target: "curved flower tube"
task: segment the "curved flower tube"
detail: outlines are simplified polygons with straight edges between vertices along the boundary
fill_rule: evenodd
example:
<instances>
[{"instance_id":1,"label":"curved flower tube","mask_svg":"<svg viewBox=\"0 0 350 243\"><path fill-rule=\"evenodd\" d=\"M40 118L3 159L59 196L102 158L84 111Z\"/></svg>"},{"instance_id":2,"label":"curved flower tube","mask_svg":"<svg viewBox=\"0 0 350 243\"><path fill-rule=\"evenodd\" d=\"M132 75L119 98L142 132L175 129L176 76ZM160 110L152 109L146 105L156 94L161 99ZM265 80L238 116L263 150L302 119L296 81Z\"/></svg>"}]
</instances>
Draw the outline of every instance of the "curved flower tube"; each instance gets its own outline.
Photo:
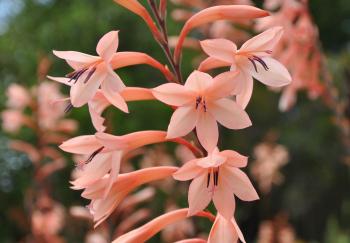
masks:
<instances>
[{"instance_id":1,"label":"curved flower tube","mask_svg":"<svg viewBox=\"0 0 350 243\"><path fill-rule=\"evenodd\" d=\"M150 29L152 33L157 40L162 40L162 37L159 31L152 18L148 12L146 8L145 8L136 0L115 0L113 1L120 5L134 13L142 18Z\"/></svg>"},{"instance_id":2,"label":"curved flower tube","mask_svg":"<svg viewBox=\"0 0 350 243\"><path fill-rule=\"evenodd\" d=\"M119 52L115 53L111 61L111 66L112 64L113 69L118 69L123 67L142 64L146 64L151 66L161 71L165 77L168 81L172 81L175 79L173 75L166 66L165 66L150 56L144 53L138 52Z\"/></svg>"},{"instance_id":3,"label":"curved flower tube","mask_svg":"<svg viewBox=\"0 0 350 243\"><path fill-rule=\"evenodd\" d=\"M188 217L188 210L187 208L181 209L170 212L156 218L144 225L119 237L112 242L113 243L145 242L167 226L171 224L184 219ZM211 221L214 216L206 212L199 212L196 216L209 218Z\"/></svg>"},{"instance_id":4,"label":"curved flower tube","mask_svg":"<svg viewBox=\"0 0 350 243\"><path fill-rule=\"evenodd\" d=\"M192 239L188 239L175 242L176 243L206 243L207 241L203 239L198 238L194 238Z\"/></svg>"},{"instance_id":5,"label":"curved flower tube","mask_svg":"<svg viewBox=\"0 0 350 243\"><path fill-rule=\"evenodd\" d=\"M179 65L183 43L187 35L192 29L201 25L205 24L219 20L231 20L233 21L239 19L251 19L265 17L269 15L268 12L255 7L243 5L223 5L221 6L216 6L204 9L191 17L185 24L180 34L178 42L175 48L174 55L174 60L177 65Z\"/></svg>"}]
</instances>

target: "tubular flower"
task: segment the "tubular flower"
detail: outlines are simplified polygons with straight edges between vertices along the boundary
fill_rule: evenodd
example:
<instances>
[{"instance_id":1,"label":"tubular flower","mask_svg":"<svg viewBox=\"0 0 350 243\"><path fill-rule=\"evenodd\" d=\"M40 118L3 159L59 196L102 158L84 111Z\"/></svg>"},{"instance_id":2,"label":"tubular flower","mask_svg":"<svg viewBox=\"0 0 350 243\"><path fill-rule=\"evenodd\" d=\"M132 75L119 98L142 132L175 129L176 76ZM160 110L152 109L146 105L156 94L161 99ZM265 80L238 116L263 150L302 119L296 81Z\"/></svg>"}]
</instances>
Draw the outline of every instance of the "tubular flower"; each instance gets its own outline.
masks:
<instances>
[{"instance_id":1,"label":"tubular flower","mask_svg":"<svg viewBox=\"0 0 350 243\"><path fill-rule=\"evenodd\" d=\"M274 87L280 87L289 84L291 81L291 77L287 69L278 61L270 57L273 49L280 39L283 33L283 29L280 27L274 27L246 41L238 51L234 42L224 39L217 39L205 40L201 42L202 49L210 56L200 64L199 70L203 71L217 67L230 66L232 71L236 70L240 71L238 79L243 88L243 92L236 96L238 105L239 103L244 109L250 101L253 89L253 77L266 85Z\"/></svg>"},{"instance_id":2,"label":"tubular flower","mask_svg":"<svg viewBox=\"0 0 350 243\"><path fill-rule=\"evenodd\" d=\"M130 192L136 188L144 184L157 180L163 179L170 176L179 168L175 167L170 167L163 166L157 167L148 168L132 172L118 175L118 178L114 181L108 194L105 194L105 188L109 186L109 177L108 175L104 177L96 182L87 186L82 187L77 183L73 182L74 189L84 189L84 192L82 194L83 197L91 200L89 209L93 216L96 223L95 227L96 226L106 219Z\"/></svg>"},{"instance_id":3,"label":"tubular flower","mask_svg":"<svg viewBox=\"0 0 350 243\"><path fill-rule=\"evenodd\" d=\"M104 133L97 133L94 135L86 135L73 138L63 143L60 147L64 151L76 154L86 155L88 158L82 165L81 175L72 183L77 187L82 188L91 185L109 173L110 174L108 187L104 188L107 195L112 185L116 180L119 174L121 160L126 153L146 145L166 141L165 136L165 132L157 131L142 131L120 136L115 136Z\"/></svg>"},{"instance_id":4,"label":"tubular flower","mask_svg":"<svg viewBox=\"0 0 350 243\"><path fill-rule=\"evenodd\" d=\"M243 156L232 150L226 150L221 152L220 153L216 147L206 158L195 159L188 162L177 171L173 176L177 180L184 181L193 179L190 185L188 194L189 208L189 214L192 215L202 210L213 200L215 206L220 214L228 220L232 219L235 207L235 201L233 195L234 194L242 200L247 201L257 200L259 198L254 188L246 174L239 169L239 168L247 166L247 157Z\"/></svg>"},{"instance_id":5,"label":"tubular flower","mask_svg":"<svg viewBox=\"0 0 350 243\"><path fill-rule=\"evenodd\" d=\"M190 132L196 127L197 134L200 142L208 152L216 147L218 140L218 130L217 121L224 126L231 129L244 129L252 124L246 112L232 100L225 97L233 93L238 95L240 88L234 81L239 72L228 72L218 75L213 79L210 75L195 70L188 78L184 86L175 83L161 85L153 89L153 95L159 100L169 105L178 107L172 116L168 128L167 138L174 138L184 136Z\"/></svg>"},{"instance_id":6,"label":"tubular flower","mask_svg":"<svg viewBox=\"0 0 350 243\"><path fill-rule=\"evenodd\" d=\"M208 240L208 243L237 243L239 238L241 242L245 243L245 240L243 235L233 216L230 220L226 219L218 213L215 221L210 232Z\"/></svg>"},{"instance_id":7,"label":"tubular flower","mask_svg":"<svg viewBox=\"0 0 350 243\"><path fill-rule=\"evenodd\" d=\"M184 209L180 209L172 211L156 218L144 225L119 237L112 242L115 243L126 243L141 242L145 242L167 226L171 224L179 221L184 219L188 217L188 209L186 208ZM214 216L205 212L200 212L195 216L206 217L210 219Z\"/></svg>"},{"instance_id":8,"label":"tubular flower","mask_svg":"<svg viewBox=\"0 0 350 243\"><path fill-rule=\"evenodd\" d=\"M67 62L75 71L74 71L66 76L70 79L66 82L73 83L70 92L71 102L74 107L80 107L87 103L90 99L91 100L100 86L103 93L113 105L126 112L128 111L127 105L117 91L121 91L125 86L121 79L113 70L111 63L113 57L118 47L119 42L118 35L118 31L110 31L101 38L97 44L96 51L99 56L93 56L79 52L69 51L52 51L58 57L66 60Z\"/></svg>"},{"instance_id":9,"label":"tubular flower","mask_svg":"<svg viewBox=\"0 0 350 243\"><path fill-rule=\"evenodd\" d=\"M268 16L269 14L267 11L257 8L251 6L241 5L222 5L220 6L215 6L207 8L199 12L194 15L189 19L188 19L180 33L179 39L174 51L174 59L176 63L179 63L181 55L182 46L187 35L192 29L205 24L213 22L219 20L226 20L235 21L245 19L252 19L264 17Z\"/></svg>"}]
</instances>

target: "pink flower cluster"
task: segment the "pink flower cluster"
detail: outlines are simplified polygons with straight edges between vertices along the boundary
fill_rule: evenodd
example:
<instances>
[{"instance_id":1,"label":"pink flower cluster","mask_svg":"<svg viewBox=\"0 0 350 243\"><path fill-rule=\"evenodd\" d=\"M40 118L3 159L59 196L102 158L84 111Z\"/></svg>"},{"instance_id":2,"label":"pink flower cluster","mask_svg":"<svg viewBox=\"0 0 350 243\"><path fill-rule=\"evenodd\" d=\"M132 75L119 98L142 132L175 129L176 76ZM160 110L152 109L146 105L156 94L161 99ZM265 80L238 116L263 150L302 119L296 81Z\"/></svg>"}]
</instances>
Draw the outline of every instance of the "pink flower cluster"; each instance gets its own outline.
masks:
<instances>
[{"instance_id":1,"label":"pink flower cluster","mask_svg":"<svg viewBox=\"0 0 350 243\"><path fill-rule=\"evenodd\" d=\"M324 94L325 86L320 80L329 78L325 77L324 56L320 47L318 29L313 21L308 8L308 0L265 0L265 8L274 12L269 17L259 20L256 26L257 31L263 30L278 25L283 26L285 32L277 46L273 55L281 61L290 71L294 81L288 87L284 88L282 94L279 105L280 110L285 111L291 108L296 103L298 91L303 90L307 91L309 98L314 99Z\"/></svg>"},{"instance_id":2,"label":"pink flower cluster","mask_svg":"<svg viewBox=\"0 0 350 243\"><path fill-rule=\"evenodd\" d=\"M3 130L15 136L19 140L11 139L8 147L14 150L25 153L32 164L32 182L26 189L24 196L25 205L23 205L26 210L22 213L20 208L11 209L24 216L19 225L30 225L30 229L25 241L38 242L63 242L63 238L59 234L65 223L65 211L63 205L55 201L51 196L50 176L59 170L63 169L66 165L66 160L60 151L57 150L57 145L68 138L77 129L77 125L76 121L64 118L64 107L63 103L56 103L55 100L62 99L62 95L57 84L45 81L40 81L39 85L29 89L17 84L11 84L8 88L6 93L7 97L7 108L1 113ZM34 138L31 142L25 141L21 135L21 127L29 128ZM42 65L48 59L42 59L38 71L38 76L46 75L46 68Z\"/></svg>"},{"instance_id":3,"label":"pink flower cluster","mask_svg":"<svg viewBox=\"0 0 350 243\"><path fill-rule=\"evenodd\" d=\"M231 129L243 129L252 125L251 121L245 110L253 91L253 77L269 86L280 87L291 83L291 77L285 67L270 56L283 33L283 29L279 27L271 28L247 41L238 49L235 43L225 39L209 39L200 42L204 52L209 56L201 65L188 76L185 82L182 81L181 64L182 47L186 38L190 31L205 24L220 20L235 21L260 18L270 15L266 11L246 5L221 5L207 8L191 16L184 25L173 52L170 48L166 27L167 0L156 1L148 0L149 6L153 13L156 23L147 9L136 0L115 0L115 2L141 17L148 26L157 42L161 45L170 64L170 69L146 54L135 52L117 52L119 31L110 31L101 38L96 47L97 56L71 51L54 51L55 55L65 60L75 70L63 78L50 78L70 86L70 106L79 107L88 104L92 121L97 131L94 135L87 135L76 137L64 142L60 147L63 151L84 156L85 160L79 163L82 169L78 176L72 183L74 189L83 190L82 196L90 200L89 209L97 225L104 221L132 191L145 184L170 177L180 181L192 180L189 188L188 197L189 208L174 210L156 218L148 223L117 238L114 242L144 242L168 225L192 216L204 217L214 221L207 243L231 243L240 240L244 242L244 238L234 218L235 204L235 196L245 201L253 201L259 198L248 177L241 169L247 166L248 158L232 150L219 150L218 145L219 132L218 124ZM113 105L124 112L128 112L127 102L131 101L155 99L175 109L166 131L139 131L119 136L107 134L102 113L107 106ZM144 146L163 142L173 142L184 145L191 150L195 158L188 161L180 168L173 166L155 166L121 174L121 164L127 155ZM122 67L137 64L147 64L160 70L168 82L152 89L137 87L127 87L114 70ZM214 77L204 71L227 65L230 69ZM204 210L212 200L217 210L217 216ZM183 240L182 242L207 242L201 238Z\"/></svg>"}]
</instances>

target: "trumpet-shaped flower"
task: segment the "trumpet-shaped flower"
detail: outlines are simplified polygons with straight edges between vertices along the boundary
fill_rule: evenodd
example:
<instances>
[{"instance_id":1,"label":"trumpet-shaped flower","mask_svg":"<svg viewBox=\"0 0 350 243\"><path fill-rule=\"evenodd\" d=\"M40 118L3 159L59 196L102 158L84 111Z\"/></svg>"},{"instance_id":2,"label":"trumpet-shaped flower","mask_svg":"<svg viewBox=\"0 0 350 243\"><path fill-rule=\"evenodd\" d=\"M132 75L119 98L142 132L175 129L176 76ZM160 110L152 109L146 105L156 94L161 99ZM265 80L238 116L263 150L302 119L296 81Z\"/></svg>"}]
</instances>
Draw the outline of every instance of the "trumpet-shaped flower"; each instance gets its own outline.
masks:
<instances>
[{"instance_id":1,"label":"trumpet-shaped flower","mask_svg":"<svg viewBox=\"0 0 350 243\"><path fill-rule=\"evenodd\" d=\"M252 124L246 112L232 100L227 98L231 93L239 94L240 87L234 81L239 72L228 72L218 75L213 79L210 75L195 70L188 78L184 86L172 83L161 85L153 89L153 95L159 100L169 105L178 107L172 116L169 124L167 137L172 138L184 136L190 132L196 127L197 134L200 142L208 151L212 151L216 147L218 140L218 130L217 121L224 126L231 129L244 129Z\"/></svg>"},{"instance_id":2,"label":"trumpet-shaped flower","mask_svg":"<svg viewBox=\"0 0 350 243\"><path fill-rule=\"evenodd\" d=\"M67 62L75 71L74 71L66 76L71 79L68 82L74 83L71 88L70 92L71 102L74 107L81 107L93 98L99 87L101 86L102 91L108 100L117 107L126 112L128 111L126 103L116 91L121 91L125 86L121 79L113 70L111 63L113 57L118 47L119 42L118 35L118 31L110 31L101 38L97 44L96 51L99 56L95 56L73 51L52 51L58 57L66 60Z\"/></svg>"},{"instance_id":3,"label":"trumpet-shaped flower","mask_svg":"<svg viewBox=\"0 0 350 243\"><path fill-rule=\"evenodd\" d=\"M88 158L82 166L81 176L73 182L76 188L82 188L91 185L109 173L109 183L105 190L106 195L111 188L112 185L116 180L119 174L121 160L126 153L143 146L150 144L166 141L165 136L165 132L159 131L142 131L120 136L115 136L104 133L97 133L94 135L86 135L73 138L63 143L60 147L64 151L76 154L86 155Z\"/></svg>"},{"instance_id":4,"label":"trumpet-shaped flower","mask_svg":"<svg viewBox=\"0 0 350 243\"><path fill-rule=\"evenodd\" d=\"M266 85L274 87L280 87L289 84L291 81L291 77L287 69L278 61L270 57L273 49L280 39L283 33L283 29L280 27L273 27L245 42L239 50L237 50L237 46L232 42L226 39L217 39L205 40L201 42L202 49L210 56L200 64L199 70L205 71L206 70L218 67L227 66L231 66L231 70L238 70L240 71L238 79L243 88L242 92L236 96L238 105L239 103L244 109L250 101L253 89L253 77Z\"/></svg>"},{"instance_id":5,"label":"trumpet-shaped flower","mask_svg":"<svg viewBox=\"0 0 350 243\"><path fill-rule=\"evenodd\" d=\"M173 175L176 180L184 181L193 179L190 185L188 194L189 208L189 214L192 215L202 210L213 200L215 206L220 214L228 220L232 219L235 207L235 202L233 194L245 201L251 201L256 200L259 198L254 188L246 174L239 169L246 166L247 162L247 157L241 155L234 151L229 150L221 151L220 153L216 147L206 158L195 159L188 162L183 166Z\"/></svg>"},{"instance_id":6,"label":"trumpet-shaped flower","mask_svg":"<svg viewBox=\"0 0 350 243\"><path fill-rule=\"evenodd\" d=\"M239 238L241 242L245 243L245 240L243 235L237 224L233 216L230 220L226 219L218 213L216 218L209 235L208 242L209 243L237 243Z\"/></svg>"},{"instance_id":7,"label":"trumpet-shaped flower","mask_svg":"<svg viewBox=\"0 0 350 243\"><path fill-rule=\"evenodd\" d=\"M243 5L218 5L220 6L215 6L207 8L197 13L187 20L180 34L179 39L175 48L174 53L174 59L176 63L179 63L183 44L187 35L192 29L205 24L213 22L219 20L227 20L234 21L246 19L252 19L264 17L268 16L269 14L267 11L257 8L251 6Z\"/></svg>"},{"instance_id":8,"label":"trumpet-shaped flower","mask_svg":"<svg viewBox=\"0 0 350 243\"><path fill-rule=\"evenodd\" d=\"M84 192L82 194L83 197L91 200L90 207L90 211L92 214L96 223L96 226L106 219L122 201L128 194L136 188L144 184L157 180L163 179L170 176L179 168L173 167L162 166L160 167L156 167L148 168L124 174L120 174L116 180L112 183L111 190L105 195L105 188L109 186L109 177L108 175L92 184L82 187L74 182L73 181L74 189L84 189Z\"/></svg>"}]
</instances>

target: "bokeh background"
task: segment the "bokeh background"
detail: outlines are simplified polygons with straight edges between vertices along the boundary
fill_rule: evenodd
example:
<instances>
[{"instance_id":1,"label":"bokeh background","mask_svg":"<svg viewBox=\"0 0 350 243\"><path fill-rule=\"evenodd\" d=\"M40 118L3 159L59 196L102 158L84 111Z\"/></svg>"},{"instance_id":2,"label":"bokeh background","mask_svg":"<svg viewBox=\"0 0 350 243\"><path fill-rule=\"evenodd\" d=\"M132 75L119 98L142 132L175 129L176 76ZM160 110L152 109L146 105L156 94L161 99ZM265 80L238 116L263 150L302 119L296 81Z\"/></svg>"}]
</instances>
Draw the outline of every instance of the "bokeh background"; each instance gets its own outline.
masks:
<instances>
[{"instance_id":1,"label":"bokeh background","mask_svg":"<svg viewBox=\"0 0 350 243\"><path fill-rule=\"evenodd\" d=\"M250 156L251 165L259 156L256 149L259 144L280 144L288 154L288 163L280 167L278 185L274 185L265 193L260 192L261 200L253 203L238 202L236 215L248 242L256 242L263 222L275 225L288 225L298 242L318 242L341 243L350 242L350 173L348 161L349 149L343 142L341 129L335 125L334 110L325 105L321 99L309 100L304 92L299 94L297 105L287 112L278 112L278 101L280 94L268 90L263 86L256 83L253 98L247 109L254 124L251 128L234 132L222 129L221 147L233 149ZM38 64L45 57L51 64L48 73L54 76L59 76L70 71L65 63L53 57L51 50L77 50L87 53L95 53L95 46L99 38L105 33L113 29L120 30L120 50L133 50L147 53L166 64L166 60L143 22L137 17L109 0L0 0L0 109L5 109L6 99L5 91L10 84L17 83L29 88L38 84ZM30 221L26 217L25 191L32 186L33 166L27 155L10 149L8 145L10 140L16 138L35 144L36 138L29 129L23 128L14 135L0 130L0 242L26 242L26 237L30 232ZM311 12L319 29L321 42L335 86L339 88L344 96L348 95L347 85L350 81L350 0L310 0ZM172 111L157 102L150 101L130 104L130 115L109 108L107 115L114 134L121 134L146 129L165 129ZM84 242L86 232L93 226L73 219L69 214L69 208L74 205L84 206L88 203L80 197L80 193L69 188L69 181L75 164L67 156L67 166L53 174L49 178L52 197L66 208L65 225L59 233L67 242ZM163 77L157 71L145 66L137 66L119 70L118 73L128 86L137 85L147 87L153 87L163 82ZM93 134L94 130L86 108L72 110L67 116L79 121L79 129L74 134ZM158 192L150 204L155 216L165 209L167 192ZM185 76L193 69L191 61L197 55L197 51L186 50L183 68ZM169 20L169 33L176 36L183 24ZM176 199L181 206L186 206L186 194ZM208 230L209 225L199 223L199 228ZM251 175L254 184L259 189L257 180ZM67 94L68 89L62 86L62 92ZM247 172L253 174L253 169L248 167ZM261 1L256 1L257 6L261 6ZM167 151L172 154L171 146ZM154 242L160 242L159 236Z\"/></svg>"}]
</instances>

